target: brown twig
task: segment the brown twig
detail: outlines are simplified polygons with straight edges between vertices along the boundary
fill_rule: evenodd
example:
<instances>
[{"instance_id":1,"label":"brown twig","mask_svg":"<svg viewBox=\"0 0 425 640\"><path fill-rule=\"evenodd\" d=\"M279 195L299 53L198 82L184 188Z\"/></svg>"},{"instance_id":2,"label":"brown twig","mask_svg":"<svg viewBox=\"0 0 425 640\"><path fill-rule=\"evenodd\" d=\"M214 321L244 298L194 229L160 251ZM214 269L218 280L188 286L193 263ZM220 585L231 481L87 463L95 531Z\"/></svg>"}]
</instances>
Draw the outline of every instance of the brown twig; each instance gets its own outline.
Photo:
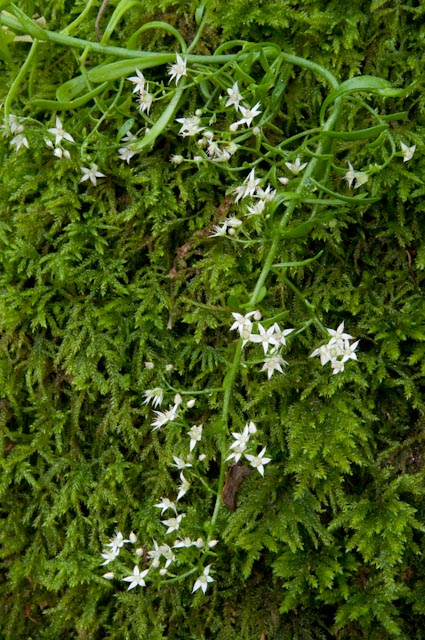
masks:
<instances>
[{"instance_id":1,"label":"brown twig","mask_svg":"<svg viewBox=\"0 0 425 640\"><path fill-rule=\"evenodd\" d=\"M95 23L95 29L97 40L100 42L102 38L102 35L100 31L100 22L106 8L109 3L110 0L103 0L103 1L97 15Z\"/></svg>"}]
</instances>

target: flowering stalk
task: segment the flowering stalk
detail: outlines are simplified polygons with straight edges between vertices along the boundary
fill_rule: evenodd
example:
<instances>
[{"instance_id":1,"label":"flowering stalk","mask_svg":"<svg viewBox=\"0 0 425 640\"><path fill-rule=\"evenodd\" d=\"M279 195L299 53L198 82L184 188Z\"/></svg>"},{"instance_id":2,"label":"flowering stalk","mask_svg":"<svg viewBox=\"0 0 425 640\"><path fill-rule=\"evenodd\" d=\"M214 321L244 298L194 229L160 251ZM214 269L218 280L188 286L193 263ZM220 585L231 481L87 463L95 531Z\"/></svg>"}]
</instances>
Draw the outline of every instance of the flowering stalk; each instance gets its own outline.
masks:
<instances>
[{"instance_id":1,"label":"flowering stalk","mask_svg":"<svg viewBox=\"0 0 425 640\"><path fill-rule=\"evenodd\" d=\"M232 395L233 387L240 364L243 344L242 336L237 343L232 364L223 381L224 395L220 426L221 430L220 441L221 461L216 500L209 530L209 537L214 536L214 527L217 520L221 504L221 493L224 485L226 465L224 452L228 428L229 408ZM273 230L273 239L254 289L246 305L248 311L254 310L280 247L282 232L289 223L298 203L294 200L287 205L286 210ZM297 193L302 194L306 184L317 172L323 168L323 161L319 158L323 157L326 138L322 137L320 141L314 158L310 162L297 189ZM338 100L323 128L324 133L330 131L336 127L341 107L341 101ZM283 203L278 197L270 214L273 215ZM326 162L330 163L332 158L328 157Z\"/></svg>"}]
</instances>

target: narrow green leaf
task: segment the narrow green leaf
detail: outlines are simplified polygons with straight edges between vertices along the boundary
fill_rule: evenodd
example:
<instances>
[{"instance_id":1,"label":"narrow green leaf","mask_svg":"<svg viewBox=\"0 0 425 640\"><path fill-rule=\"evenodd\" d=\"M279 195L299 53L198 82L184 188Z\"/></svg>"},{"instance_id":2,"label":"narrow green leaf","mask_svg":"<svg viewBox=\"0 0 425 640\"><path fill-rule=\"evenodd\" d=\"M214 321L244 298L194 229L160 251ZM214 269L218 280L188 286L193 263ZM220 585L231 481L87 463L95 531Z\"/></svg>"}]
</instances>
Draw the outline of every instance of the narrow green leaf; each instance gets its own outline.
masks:
<instances>
[{"instance_id":1,"label":"narrow green leaf","mask_svg":"<svg viewBox=\"0 0 425 640\"><path fill-rule=\"evenodd\" d=\"M323 249L320 252L313 257L305 260L292 262L288 262L276 263L272 265L272 269L273 268L294 267L303 266L311 263L318 259L323 253Z\"/></svg>"},{"instance_id":2,"label":"narrow green leaf","mask_svg":"<svg viewBox=\"0 0 425 640\"><path fill-rule=\"evenodd\" d=\"M375 126L364 129L352 131L324 131L323 134L328 137L341 140L348 141L354 141L366 139L377 136L378 135L385 130L388 129L388 125L384 124L380 124Z\"/></svg>"},{"instance_id":3,"label":"narrow green leaf","mask_svg":"<svg viewBox=\"0 0 425 640\"><path fill-rule=\"evenodd\" d=\"M382 93L384 90L388 90L391 86L390 82L384 79L372 76L358 76L350 79L342 83L337 89L333 90L323 102L320 112L320 121L323 125L326 110L328 106L338 98L346 94L352 94L360 92Z\"/></svg>"}]
</instances>

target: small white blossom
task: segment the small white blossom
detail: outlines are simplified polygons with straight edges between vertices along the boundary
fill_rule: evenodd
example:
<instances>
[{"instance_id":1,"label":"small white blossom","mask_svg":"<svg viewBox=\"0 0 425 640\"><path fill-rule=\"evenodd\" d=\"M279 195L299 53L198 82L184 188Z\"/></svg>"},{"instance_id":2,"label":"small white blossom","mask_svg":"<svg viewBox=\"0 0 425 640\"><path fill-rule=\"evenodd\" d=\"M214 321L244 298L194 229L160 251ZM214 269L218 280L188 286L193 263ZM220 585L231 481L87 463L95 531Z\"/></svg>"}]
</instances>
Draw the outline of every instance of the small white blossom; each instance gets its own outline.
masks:
<instances>
[{"instance_id":1,"label":"small white blossom","mask_svg":"<svg viewBox=\"0 0 425 640\"><path fill-rule=\"evenodd\" d=\"M349 161L347 161L349 166L349 170L344 176L348 184L350 189L354 184L354 188L358 188L367 182L369 175L365 172L355 171Z\"/></svg>"},{"instance_id":2,"label":"small white blossom","mask_svg":"<svg viewBox=\"0 0 425 640\"><path fill-rule=\"evenodd\" d=\"M180 470L185 468L189 468L193 466L192 464L184 461L183 459L176 456L173 456L175 463L173 466Z\"/></svg>"},{"instance_id":3,"label":"small white blossom","mask_svg":"<svg viewBox=\"0 0 425 640\"><path fill-rule=\"evenodd\" d=\"M178 501L186 494L190 487L190 484L186 479L182 471L180 474L181 483L178 487L178 494L176 500L177 501Z\"/></svg>"},{"instance_id":4,"label":"small white blossom","mask_svg":"<svg viewBox=\"0 0 425 640\"><path fill-rule=\"evenodd\" d=\"M165 369L167 372L171 372L174 368L174 365L169 363L169 364L166 365Z\"/></svg>"},{"instance_id":5,"label":"small white blossom","mask_svg":"<svg viewBox=\"0 0 425 640\"><path fill-rule=\"evenodd\" d=\"M408 162L413 156L416 149L416 145L409 147L403 143L401 141L400 144L403 156L403 162Z\"/></svg>"},{"instance_id":6,"label":"small white blossom","mask_svg":"<svg viewBox=\"0 0 425 640\"><path fill-rule=\"evenodd\" d=\"M257 215L262 214L265 208L265 201L263 200L258 200L254 205L250 206L248 206L248 212L246 215Z\"/></svg>"},{"instance_id":7,"label":"small white blossom","mask_svg":"<svg viewBox=\"0 0 425 640\"><path fill-rule=\"evenodd\" d=\"M177 118L176 121L182 125L179 131L179 135L183 137L193 136L203 131L205 127L200 126L200 117L194 115L189 117L183 118Z\"/></svg>"},{"instance_id":8,"label":"small white blossom","mask_svg":"<svg viewBox=\"0 0 425 640\"><path fill-rule=\"evenodd\" d=\"M243 185L238 186L233 190L236 195L235 202L237 203L239 200L249 196L254 196L256 192L258 186L262 179L255 177L255 168L253 168L245 180L244 179Z\"/></svg>"},{"instance_id":9,"label":"small white blossom","mask_svg":"<svg viewBox=\"0 0 425 640\"><path fill-rule=\"evenodd\" d=\"M263 327L261 323L258 323L259 334L250 334L249 341L255 343L261 343L265 354L267 354L270 345L274 346L276 343L274 336L274 326L269 327L267 330Z\"/></svg>"},{"instance_id":10,"label":"small white blossom","mask_svg":"<svg viewBox=\"0 0 425 640\"><path fill-rule=\"evenodd\" d=\"M235 462L238 462L246 449L250 438L250 434L249 425L247 424L244 429L242 433L231 432L234 439L234 442L230 446L231 451L230 455L226 458L226 462L227 461L234 459Z\"/></svg>"},{"instance_id":11,"label":"small white blossom","mask_svg":"<svg viewBox=\"0 0 425 640\"><path fill-rule=\"evenodd\" d=\"M264 477L264 465L269 463L272 459L271 458L263 457L266 451L266 447L264 447L260 453L256 456L249 454L245 454L245 456L248 460L250 464L253 468L257 469L260 474Z\"/></svg>"},{"instance_id":12,"label":"small white blossom","mask_svg":"<svg viewBox=\"0 0 425 640\"><path fill-rule=\"evenodd\" d=\"M186 59L184 59L176 52L176 62L168 67L167 73L171 76L170 77L169 83L175 78L177 85L182 76L187 76Z\"/></svg>"},{"instance_id":13,"label":"small white blossom","mask_svg":"<svg viewBox=\"0 0 425 640\"><path fill-rule=\"evenodd\" d=\"M113 572L110 572L103 574L103 576L102 576L104 579L111 580L115 577Z\"/></svg>"},{"instance_id":14,"label":"small white blossom","mask_svg":"<svg viewBox=\"0 0 425 640\"><path fill-rule=\"evenodd\" d=\"M18 134L23 132L24 128L21 122L19 117L14 114L10 114L8 120L9 127L12 134Z\"/></svg>"},{"instance_id":15,"label":"small white blossom","mask_svg":"<svg viewBox=\"0 0 425 640\"><path fill-rule=\"evenodd\" d=\"M19 133L15 136L14 136L10 142L10 145L14 146L16 150L17 151L18 151L23 147L29 148L29 144L27 139L26 136L21 133Z\"/></svg>"},{"instance_id":16,"label":"small white blossom","mask_svg":"<svg viewBox=\"0 0 425 640\"><path fill-rule=\"evenodd\" d=\"M150 370L154 368L154 364L151 362L145 362L144 365L146 369Z\"/></svg>"},{"instance_id":17,"label":"small white blossom","mask_svg":"<svg viewBox=\"0 0 425 640\"><path fill-rule=\"evenodd\" d=\"M142 587L146 586L144 578L148 573L149 570L143 570L141 573L137 566L135 566L132 575L127 577L123 578L123 581L129 582L131 583L127 590L131 590L137 586L142 586Z\"/></svg>"},{"instance_id":18,"label":"small white blossom","mask_svg":"<svg viewBox=\"0 0 425 640\"><path fill-rule=\"evenodd\" d=\"M276 190L272 189L271 185L267 185L266 189L264 190L259 186L257 186L256 191L254 195L257 198L261 201L268 202L272 202L276 195Z\"/></svg>"},{"instance_id":19,"label":"small white blossom","mask_svg":"<svg viewBox=\"0 0 425 640\"><path fill-rule=\"evenodd\" d=\"M163 514L166 510L171 509L177 514L176 506L174 502L173 502L167 498L162 498L161 496L161 502L157 504L153 505L157 508L161 509L161 515L164 515Z\"/></svg>"},{"instance_id":20,"label":"small white blossom","mask_svg":"<svg viewBox=\"0 0 425 640\"><path fill-rule=\"evenodd\" d=\"M119 159L126 162L129 164L131 159L136 153L130 146L126 146L118 149Z\"/></svg>"},{"instance_id":21,"label":"small white blossom","mask_svg":"<svg viewBox=\"0 0 425 640\"><path fill-rule=\"evenodd\" d=\"M213 238L211 237L219 237L226 236L227 234L227 224L225 223L224 222L222 226L218 225L214 225L213 230L214 232L207 237Z\"/></svg>"},{"instance_id":22,"label":"small white blossom","mask_svg":"<svg viewBox=\"0 0 425 640\"><path fill-rule=\"evenodd\" d=\"M238 83L236 81L231 88L227 88L227 93L229 97L226 102L225 107L233 105L237 111L239 109L239 103L242 101L243 97L240 92L238 87Z\"/></svg>"},{"instance_id":23,"label":"small white blossom","mask_svg":"<svg viewBox=\"0 0 425 640\"><path fill-rule=\"evenodd\" d=\"M110 539L110 543L109 543L105 546L107 546L111 547L112 551L118 555L120 548L122 548L126 542L130 541L125 539L122 533L118 530L117 529L115 536L114 536Z\"/></svg>"},{"instance_id":24,"label":"small white blossom","mask_svg":"<svg viewBox=\"0 0 425 640\"><path fill-rule=\"evenodd\" d=\"M143 393L145 397L143 404L147 405L151 401L153 407L160 406L163 401L163 390L158 387L153 389L144 391Z\"/></svg>"},{"instance_id":25,"label":"small white blossom","mask_svg":"<svg viewBox=\"0 0 425 640\"><path fill-rule=\"evenodd\" d=\"M205 595L208 584L214 581L212 577L208 575L210 570L211 565L208 565L203 571L202 575L196 580L193 587L192 592L193 593L199 589L201 589Z\"/></svg>"},{"instance_id":26,"label":"small white blossom","mask_svg":"<svg viewBox=\"0 0 425 640\"><path fill-rule=\"evenodd\" d=\"M105 177L105 174L101 173L98 169L98 164L92 163L89 168L85 167L81 167L81 171L84 173L80 181L81 183L89 179L95 187L96 186L98 177Z\"/></svg>"},{"instance_id":27,"label":"small white blossom","mask_svg":"<svg viewBox=\"0 0 425 640\"><path fill-rule=\"evenodd\" d=\"M177 539L174 545L173 544L173 548L188 548L197 544L188 537L186 537L181 539Z\"/></svg>"},{"instance_id":28,"label":"small white blossom","mask_svg":"<svg viewBox=\"0 0 425 640\"><path fill-rule=\"evenodd\" d=\"M133 93L142 93L144 90L146 80L142 72L138 69L135 69L137 76L133 76L126 78L131 82L136 85L135 86L133 90Z\"/></svg>"},{"instance_id":29,"label":"small white blossom","mask_svg":"<svg viewBox=\"0 0 425 640\"><path fill-rule=\"evenodd\" d=\"M203 426L202 424L198 426L194 425L189 431L188 434L190 437L190 450L191 452L194 448L197 442L200 442L202 438L202 432Z\"/></svg>"},{"instance_id":30,"label":"small white blossom","mask_svg":"<svg viewBox=\"0 0 425 640\"><path fill-rule=\"evenodd\" d=\"M255 423L252 421L251 421L245 426L247 426L249 434L254 434L258 431L257 430Z\"/></svg>"},{"instance_id":31,"label":"small white blossom","mask_svg":"<svg viewBox=\"0 0 425 640\"><path fill-rule=\"evenodd\" d=\"M105 561L100 565L103 566L108 564L114 560L115 560L119 553L119 549L117 550L113 549L107 550L106 549L102 551L101 556Z\"/></svg>"},{"instance_id":32,"label":"small white blossom","mask_svg":"<svg viewBox=\"0 0 425 640\"><path fill-rule=\"evenodd\" d=\"M253 119L262 112L258 108L260 105L260 101L252 107L248 107L240 106L239 109L242 114L243 118L236 122L235 125L245 124L250 127Z\"/></svg>"},{"instance_id":33,"label":"small white blossom","mask_svg":"<svg viewBox=\"0 0 425 640\"><path fill-rule=\"evenodd\" d=\"M139 104L139 109L141 113L145 112L149 114L150 109L153 101L153 95L146 90L147 91L140 92L138 100ZM147 84L147 88L148 90L148 86Z\"/></svg>"},{"instance_id":34,"label":"small white blossom","mask_svg":"<svg viewBox=\"0 0 425 640\"><path fill-rule=\"evenodd\" d=\"M154 411L156 418L150 425L155 428L151 430L154 431L160 428L167 423L175 420L178 416L177 410L179 405L170 406L169 409L163 412L158 411Z\"/></svg>"},{"instance_id":35,"label":"small white blossom","mask_svg":"<svg viewBox=\"0 0 425 640\"><path fill-rule=\"evenodd\" d=\"M173 532L178 530L180 526L180 524L185 514L181 514L174 517L172 517L166 520L162 520L161 523L165 525L167 528L166 534L169 534Z\"/></svg>"},{"instance_id":36,"label":"small white blossom","mask_svg":"<svg viewBox=\"0 0 425 640\"><path fill-rule=\"evenodd\" d=\"M193 408L195 406L196 400L197 399L190 399L187 403L187 408Z\"/></svg>"},{"instance_id":37,"label":"small white blossom","mask_svg":"<svg viewBox=\"0 0 425 640\"><path fill-rule=\"evenodd\" d=\"M175 555L172 550L167 544L162 544L159 548L161 555L166 559L165 568L168 568L171 563L175 561Z\"/></svg>"},{"instance_id":38,"label":"small white blossom","mask_svg":"<svg viewBox=\"0 0 425 640\"><path fill-rule=\"evenodd\" d=\"M344 360L332 360L331 362L331 366L333 371L333 375L335 375L344 371L344 364L345 364Z\"/></svg>"},{"instance_id":39,"label":"small white blossom","mask_svg":"<svg viewBox=\"0 0 425 640\"><path fill-rule=\"evenodd\" d=\"M152 567L156 569L159 565L162 554L161 548L160 548L155 540L153 540L154 548L153 550L148 551L148 556L152 561Z\"/></svg>"},{"instance_id":40,"label":"small white blossom","mask_svg":"<svg viewBox=\"0 0 425 640\"><path fill-rule=\"evenodd\" d=\"M261 371L267 371L268 379L270 379L276 369L278 371L283 374L282 366L289 364L279 355L277 354L273 354L265 359Z\"/></svg>"},{"instance_id":41,"label":"small white blossom","mask_svg":"<svg viewBox=\"0 0 425 640\"><path fill-rule=\"evenodd\" d=\"M252 324L250 317L256 313L254 312L250 312L245 315L240 314L232 311L232 315L235 319L235 321L230 328L230 331L237 330L243 339L245 345L249 339L251 334Z\"/></svg>"},{"instance_id":42,"label":"small white blossom","mask_svg":"<svg viewBox=\"0 0 425 640\"><path fill-rule=\"evenodd\" d=\"M305 163L301 164L301 160L298 156L295 161L295 163L285 162L285 164L290 171L294 174L296 175L302 171L307 165L307 163Z\"/></svg>"},{"instance_id":43,"label":"small white blossom","mask_svg":"<svg viewBox=\"0 0 425 640\"><path fill-rule=\"evenodd\" d=\"M180 164L184 161L184 157L183 156L179 154L175 154L170 157L170 162L174 164Z\"/></svg>"},{"instance_id":44,"label":"small white blossom","mask_svg":"<svg viewBox=\"0 0 425 640\"><path fill-rule=\"evenodd\" d=\"M274 323L273 326L274 333L273 334L273 344L277 347L286 345L286 336L293 332L294 330L293 328L281 330L278 324L279 323Z\"/></svg>"},{"instance_id":45,"label":"small white blossom","mask_svg":"<svg viewBox=\"0 0 425 640\"><path fill-rule=\"evenodd\" d=\"M342 345L343 340L349 340L354 338L349 334L344 332L344 320L336 330L331 329L327 328L327 330L332 339L329 342L329 346L335 344Z\"/></svg>"},{"instance_id":46,"label":"small white blossom","mask_svg":"<svg viewBox=\"0 0 425 640\"><path fill-rule=\"evenodd\" d=\"M285 177L279 177L278 179L281 184L285 185L289 182L289 178Z\"/></svg>"},{"instance_id":47,"label":"small white blossom","mask_svg":"<svg viewBox=\"0 0 425 640\"><path fill-rule=\"evenodd\" d=\"M350 359L357 360L357 356L355 352L357 348L360 341L358 340L354 343L350 345L349 341L345 340L344 345L341 351L342 359L344 363Z\"/></svg>"},{"instance_id":48,"label":"small white blossom","mask_svg":"<svg viewBox=\"0 0 425 640\"><path fill-rule=\"evenodd\" d=\"M67 140L74 143L74 138L68 133L64 130L60 119L56 116L56 127L50 128L49 127L48 132L55 135L55 146L59 145L62 140Z\"/></svg>"}]
</instances>

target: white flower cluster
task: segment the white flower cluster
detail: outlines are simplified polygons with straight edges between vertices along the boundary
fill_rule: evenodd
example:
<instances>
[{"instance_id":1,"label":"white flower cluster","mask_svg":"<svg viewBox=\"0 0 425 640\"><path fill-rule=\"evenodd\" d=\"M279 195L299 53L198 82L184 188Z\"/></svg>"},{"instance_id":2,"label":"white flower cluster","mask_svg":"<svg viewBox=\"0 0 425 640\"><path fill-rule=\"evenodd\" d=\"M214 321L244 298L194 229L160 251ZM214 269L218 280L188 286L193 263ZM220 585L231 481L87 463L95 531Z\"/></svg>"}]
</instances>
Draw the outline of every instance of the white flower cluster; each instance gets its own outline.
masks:
<instances>
[{"instance_id":1,"label":"white flower cluster","mask_svg":"<svg viewBox=\"0 0 425 640\"><path fill-rule=\"evenodd\" d=\"M74 138L69 133L64 130L62 123L59 117L56 116L56 126L48 129L47 131L54 136L54 145L50 138L45 139L46 146L53 149L53 155L60 159L64 158L66 159L70 159L70 153L63 145L63 141L75 142Z\"/></svg>"},{"instance_id":2,"label":"white flower cluster","mask_svg":"<svg viewBox=\"0 0 425 640\"><path fill-rule=\"evenodd\" d=\"M28 138L24 134L24 127L22 123L22 119L10 113L8 120L9 128L11 133L14 137L10 140L10 144L15 147L16 151L19 151L23 147L29 148Z\"/></svg>"},{"instance_id":3,"label":"white flower cluster","mask_svg":"<svg viewBox=\"0 0 425 640\"><path fill-rule=\"evenodd\" d=\"M245 425L244 430L240 433L233 432L232 434L234 441L230 446L229 455L226 459L226 461L233 460L236 464L240 459L243 454L252 467L258 470L258 471L263 477L264 473L264 465L269 463L272 459L265 457L266 447L264 447L258 455L255 455L247 452L251 436L257 433L257 429L255 423L251 421Z\"/></svg>"},{"instance_id":4,"label":"white flower cluster","mask_svg":"<svg viewBox=\"0 0 425 640\"><path fill-rule=\"evenodd\" d=\"M314 350L310 357L320 357L322 366L330 362L334 375L343 372L345 363L350 359L357 360L357 356L355 352L360 341L358 340L351 344L349 340L356 340L349 334L344 332L344 322L342 322L336 330L330 329L326 329L331 337L328 343Z\"/></svg>"},{"instance_id":5,"label":"white flower cluster","mask_svg":"<svg viewBox=\"0 0 425 640\"><path fill-rule=\"evenodd\" d=\"M279 352L280 348L286 345L286 336L290 334L294 329L286 329L282 330L279 325L275 323L267 329L259 322L261 315L259 311L252 311L244 315L234 312L232 314L235 320L229 330L238 330L240 336L243 340L243 347L247 342L262 344L265 357L261 371L267 372L269 380L275 371L283 372L282 366L289 364L282 358ZM252 333L253 325L251 317L257 322L257 326L259 333Z\"/></svg>"},{"instance_id":6,"label":"white flower cluster","mask_svg":"<svg viewBox=\"0 0 425 640\"><path fill-rule=\"evenodd\" d=\"M203 424L192 426L187 433L189 440L189 453L186 459L173 455L174 464L173 465L179 472L180 483L176 485L176 496L174 501L167 497L161 497L159 502L153 506L161 511L161 516L171 511L171 515L160 521L166 527L165 535L169 535L179 531L186 516L185 512L179 513L177 509L178 504L190 489L191 483L185 476L185 472L193 467L193 452L198 443L202 441ZM151 561L150 568L140 573L138 567L134 568L133 576L123 579L128 581L132 580L129 589L137 585L145 586L144 578L151 569L159 569L160 576L165 576L170 566L176 559L173 549L187 548L194 547L205 552L217 544L216 540L205 541L200 537L194 540L187 536L176 538L173 545L163 544L159 545L156 540L153 540L153 549L147 551L147 556ZM154 431L180 417L180 410L183 404L181 394L175 394L174 403L165 411L154 411L155 419L151 424ZM162 388L157 387L144 391L144 404L151 403L153 407L160 407L164 399L164 392ZM209 576L210 565L208 565L193 586L192 593L199 589L205 593L208 584L214 580ZM189 409L195 405L195 399L190 399L184 405ZM205 461L206 456L202 454L197 457L200 462ZM146 368L154 369L153 363L145 363ZM171 365L167 365L166 370L172 370ZM108 557L113 558L113 554L108 553ZM165 559L162 567L161 558Z\"/></svg>"}]
</instances>

